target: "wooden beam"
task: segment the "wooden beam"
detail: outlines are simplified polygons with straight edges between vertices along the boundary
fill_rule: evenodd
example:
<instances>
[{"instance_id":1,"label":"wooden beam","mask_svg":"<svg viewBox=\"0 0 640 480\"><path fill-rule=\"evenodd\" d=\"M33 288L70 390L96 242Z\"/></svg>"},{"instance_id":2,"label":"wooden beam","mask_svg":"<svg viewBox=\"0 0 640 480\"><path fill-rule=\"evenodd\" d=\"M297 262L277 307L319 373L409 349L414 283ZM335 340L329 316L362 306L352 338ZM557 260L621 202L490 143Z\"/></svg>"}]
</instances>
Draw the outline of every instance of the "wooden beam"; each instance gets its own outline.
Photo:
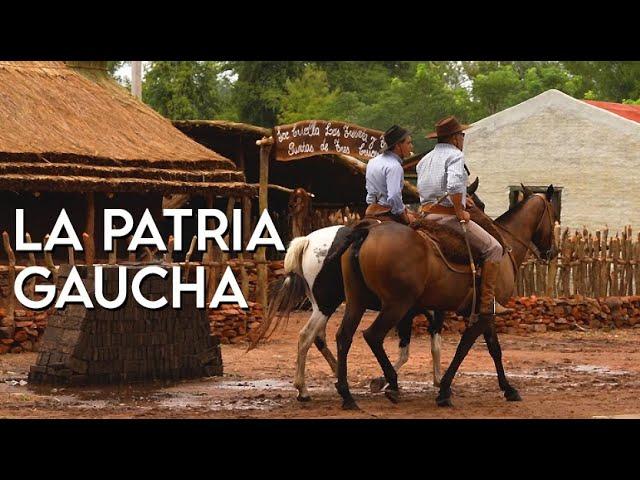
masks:
<instances>
[{"instance_id":1,"label":"wooden beam","mask_svg":"<svg viewBox=\"0 0 640 480\"><path fill-rule=\"evenodd\" d=\"M266 210L268 210L268 188L269 166L269 158L274 138L270 137L267 139L263 138L260 150L260 168L259 201L259 217ZM266 247L260 246L256 253L256 258L259 262L257 268L257 300L265 309L267 305L268 273L268 268L266 264Z\"/></svg>"}]
</instances>

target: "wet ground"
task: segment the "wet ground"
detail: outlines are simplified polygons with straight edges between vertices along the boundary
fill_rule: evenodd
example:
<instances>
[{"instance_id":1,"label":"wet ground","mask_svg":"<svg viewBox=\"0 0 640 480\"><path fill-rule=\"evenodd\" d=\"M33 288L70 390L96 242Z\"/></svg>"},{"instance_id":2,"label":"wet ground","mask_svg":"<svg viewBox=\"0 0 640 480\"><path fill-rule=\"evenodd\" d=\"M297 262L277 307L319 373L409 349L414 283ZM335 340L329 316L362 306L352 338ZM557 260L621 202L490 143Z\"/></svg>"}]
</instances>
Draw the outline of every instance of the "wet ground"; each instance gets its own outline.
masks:
<instances>
[{"instance_id":1,"label":"wet ground","mask_svg":"<svg viewBox=\"0 0 640 480\"><path fill-rule=\"evenodd\" d=\"M482 340L478 341L462 365L453 385L453 408L438 408L435 403L437 392L432 382L429 336L421 336L412 340L410 361L399 371L401 399L398 404L391 404L383 394L371 394L368 387L370 379L381 374L378 365L360 333L356 335L349 358L349 378L355 398L362 410L357 412L343 411L329 367L314 346L310 351L307 364L307 382L312 401L299 403L292 385L297 345L297 333L308 317L308 312L297 312L286 328L256 350L247 353L242 345L222 345L225 376L184 382L170 385L160 384L74 388L33 387L27 383L27 372L37 353L0 355L0 418L602 418L640 418L640 329L571 331L519 336L502 334L500 338L507 375L523 397L523 402L506 402L498 387L493 363ZM446 334L443 339L442 356L443 370L452 358L459 339L458 334ZM384 344L393 362L398 354L397 339L391 335ZM331 348L335 352L334 338L337 322L335 318L327 327ZM374 318L375 313L367 313L359 329L365 329Z\"/></svg>"}]
</instances>

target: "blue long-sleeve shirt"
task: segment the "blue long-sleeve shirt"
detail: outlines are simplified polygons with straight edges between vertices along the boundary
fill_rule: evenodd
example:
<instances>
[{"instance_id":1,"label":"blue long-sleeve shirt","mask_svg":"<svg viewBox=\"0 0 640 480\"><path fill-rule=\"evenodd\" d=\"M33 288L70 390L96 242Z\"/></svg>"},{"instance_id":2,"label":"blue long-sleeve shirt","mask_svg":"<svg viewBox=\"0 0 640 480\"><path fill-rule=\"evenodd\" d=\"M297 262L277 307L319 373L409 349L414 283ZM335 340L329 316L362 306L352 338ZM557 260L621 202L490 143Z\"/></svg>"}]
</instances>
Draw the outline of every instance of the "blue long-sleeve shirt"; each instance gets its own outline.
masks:
<instances>
[{"instance_id":1,"label":"blue long-sleeve shirt","mask_svg":"<svg viewBox=\"0 0 640 480\"><path fill-rule=\"evenodd\" d=\"M417 186L420 196L421 204L434 203L446 192L450 194L462 193L462 205L466 205L466 188L468 177L464 167L464 157L463 152L453 145L446 143L438 143L432 151L425 155L416 167L417 175ZM440 205L450 207L454 205L448 197L441 201Z\"/></svg>"},{"instance_id":2,"label":"blue long-sleeve shirt","mask_svg":"<svg viewBox=\"0 0 640 480\"><path fill-rule=\"evenodd\" d=\"M403 212L405 208L402 198L402 193L404 178L404 170L403 170L400 157L391 151L386 151L369 161L366 170L366 187L367 193L366 200L367 204L377 203L386 206L391 206L391 214L399 214Z\"/></svg>"}]
</instances>

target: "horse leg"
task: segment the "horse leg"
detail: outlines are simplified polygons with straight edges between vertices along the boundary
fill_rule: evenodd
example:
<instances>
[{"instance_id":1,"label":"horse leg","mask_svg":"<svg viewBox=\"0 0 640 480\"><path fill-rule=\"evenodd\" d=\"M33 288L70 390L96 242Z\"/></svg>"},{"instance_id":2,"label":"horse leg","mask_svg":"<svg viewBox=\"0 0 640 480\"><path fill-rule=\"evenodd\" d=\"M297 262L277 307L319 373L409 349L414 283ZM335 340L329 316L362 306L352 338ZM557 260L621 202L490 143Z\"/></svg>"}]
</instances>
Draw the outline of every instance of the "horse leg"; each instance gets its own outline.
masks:
<instances>
[{"instance_id":1,"label":"horse leg","mask_svg":"<svg viewBox=\"0 0 640 480\"><path fill-rule=\"evenodd\" d=\"M409 356L409 348L411 337L411 331L414 317L416 312L410 310L397 325L397 331L399 338L399 346L400 350L399 357L394 366L394 370L397 372L408 360ZM370 384L370 389L372 393L378 393L386 386L386 380L384 376L381 376L373 379Z\"/></svg>"},{"instance_id":2,"label":"horse leg","mask_svg":"<svg viewBox=\"0 0 640 480\"><path fill-rule=\"evenodd\" d=\"M306 388L305 381L305 371L307 354L310 347L317 335L319 331L325 328L328 320L328 316L324 315L314 303L312 314L305 326L300 331L299 336L295 378L294 382L294 386L298 391L297 399L300 401L310 401L310 396Z\"/></svg>"},{"instance_id":3,"label":"horse leg","mask_svg":"<svg viewBox=\"0 0 640 480\"><path fill-rule=\"evenodd\" d=\"M433 384L436 388L440 386L441 372L441 346L442 342L441 333L443 327L444 317L444 312L435 310L428 328L431 338L431 348L433 371Z\"/></svg>"},{"instance_id":4,"label":"horse leg","mask_svg":"<svg viewBox=\"0 0 640 480\"><path fill-rule=\"evenodd\" d=\"M502 359L502 353L494 323L492 321L491 323L484 333L484 338L489 352L493 359L496 369L500 388L504 393L505 398L509 401L520 401L522 400L517 390L509 384L505 374Z\"/></svg>"},{"instance_id":5,"label":"horse leg","mask_svg":"<svg viewBox=\"0 0 640 480\"><path fill-rule=\"evenodd\" d=\"M343 320L336 334L337 348L337 381L335 385L338 392L343 399L343 409L348 410L354 410L359 409L350 392L347 379L347 358L354 334L361 320L366 308L365 305L355 304L355 302L346 304Z\"/></svg>"},{"instance_id":6,"label":"horse leg","mask_svg":"<svg viewBox=\"0 0 640 480\"><path fill-rule=\"evenodd\" d=\"M326 329L327 321L325 321L323 326L320 330L316 335L314 342L316 346L326 360L330 367L334 375L337 375L337 363L336 359L332 353L327 346L326 341Z\"/></svg>"},{"instance_id":7,"label":"horse leg","mask_svg":"<svg viewBox=\"0 0 640 480\"><path fill-rule=\"evenodd\" d=\"M385 391L385 396L394 403L398 403L399 393L396 371L388 358L383 345L384 339L391 328L410 313L412 319L413 313L408 311L406 304L397 304L392 306L383 306L380 313L373 323L363 333L364 337L379 363L383 371L386 382L388 385Z\"/></svg>"},{"instance_id":8,"label":"horse leg","mask_svg":"<svg viewBox=\"0 0 640 480\"><path fill-rule=\"evenodd\" d=\"M489 316L480 315L478 320L472 325L466 328L459 343L452 361L441 380L439 395L436 400L438 406L452 406L451 399L451 391L450 389L452 381L460 365L473 345L478 336L486 330L489 320Z\"/></svg>"}]
</instances>

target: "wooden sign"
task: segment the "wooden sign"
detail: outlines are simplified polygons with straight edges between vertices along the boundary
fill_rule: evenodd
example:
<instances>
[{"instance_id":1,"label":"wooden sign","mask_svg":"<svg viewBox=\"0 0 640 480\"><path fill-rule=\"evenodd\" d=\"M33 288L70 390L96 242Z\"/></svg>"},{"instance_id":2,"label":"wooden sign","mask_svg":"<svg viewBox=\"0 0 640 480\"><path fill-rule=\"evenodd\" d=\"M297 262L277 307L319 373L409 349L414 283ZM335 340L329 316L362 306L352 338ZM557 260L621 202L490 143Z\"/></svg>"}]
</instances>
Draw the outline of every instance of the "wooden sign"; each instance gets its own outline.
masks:
<instances>
[{"instance_id":1,"label":"wooden sign","mask_svg":"<svg viewBox=\"0 0 640 480\"><path fill-rule=\"evenodd\" d=\"M305 121L292 124L273 127L276 160L287 161L323 154L346 154L364 160L370 159L378 155L386 147L383 136L384 132L370 129L347 123L330 121Z\"/></svg>"}]
</instances>

